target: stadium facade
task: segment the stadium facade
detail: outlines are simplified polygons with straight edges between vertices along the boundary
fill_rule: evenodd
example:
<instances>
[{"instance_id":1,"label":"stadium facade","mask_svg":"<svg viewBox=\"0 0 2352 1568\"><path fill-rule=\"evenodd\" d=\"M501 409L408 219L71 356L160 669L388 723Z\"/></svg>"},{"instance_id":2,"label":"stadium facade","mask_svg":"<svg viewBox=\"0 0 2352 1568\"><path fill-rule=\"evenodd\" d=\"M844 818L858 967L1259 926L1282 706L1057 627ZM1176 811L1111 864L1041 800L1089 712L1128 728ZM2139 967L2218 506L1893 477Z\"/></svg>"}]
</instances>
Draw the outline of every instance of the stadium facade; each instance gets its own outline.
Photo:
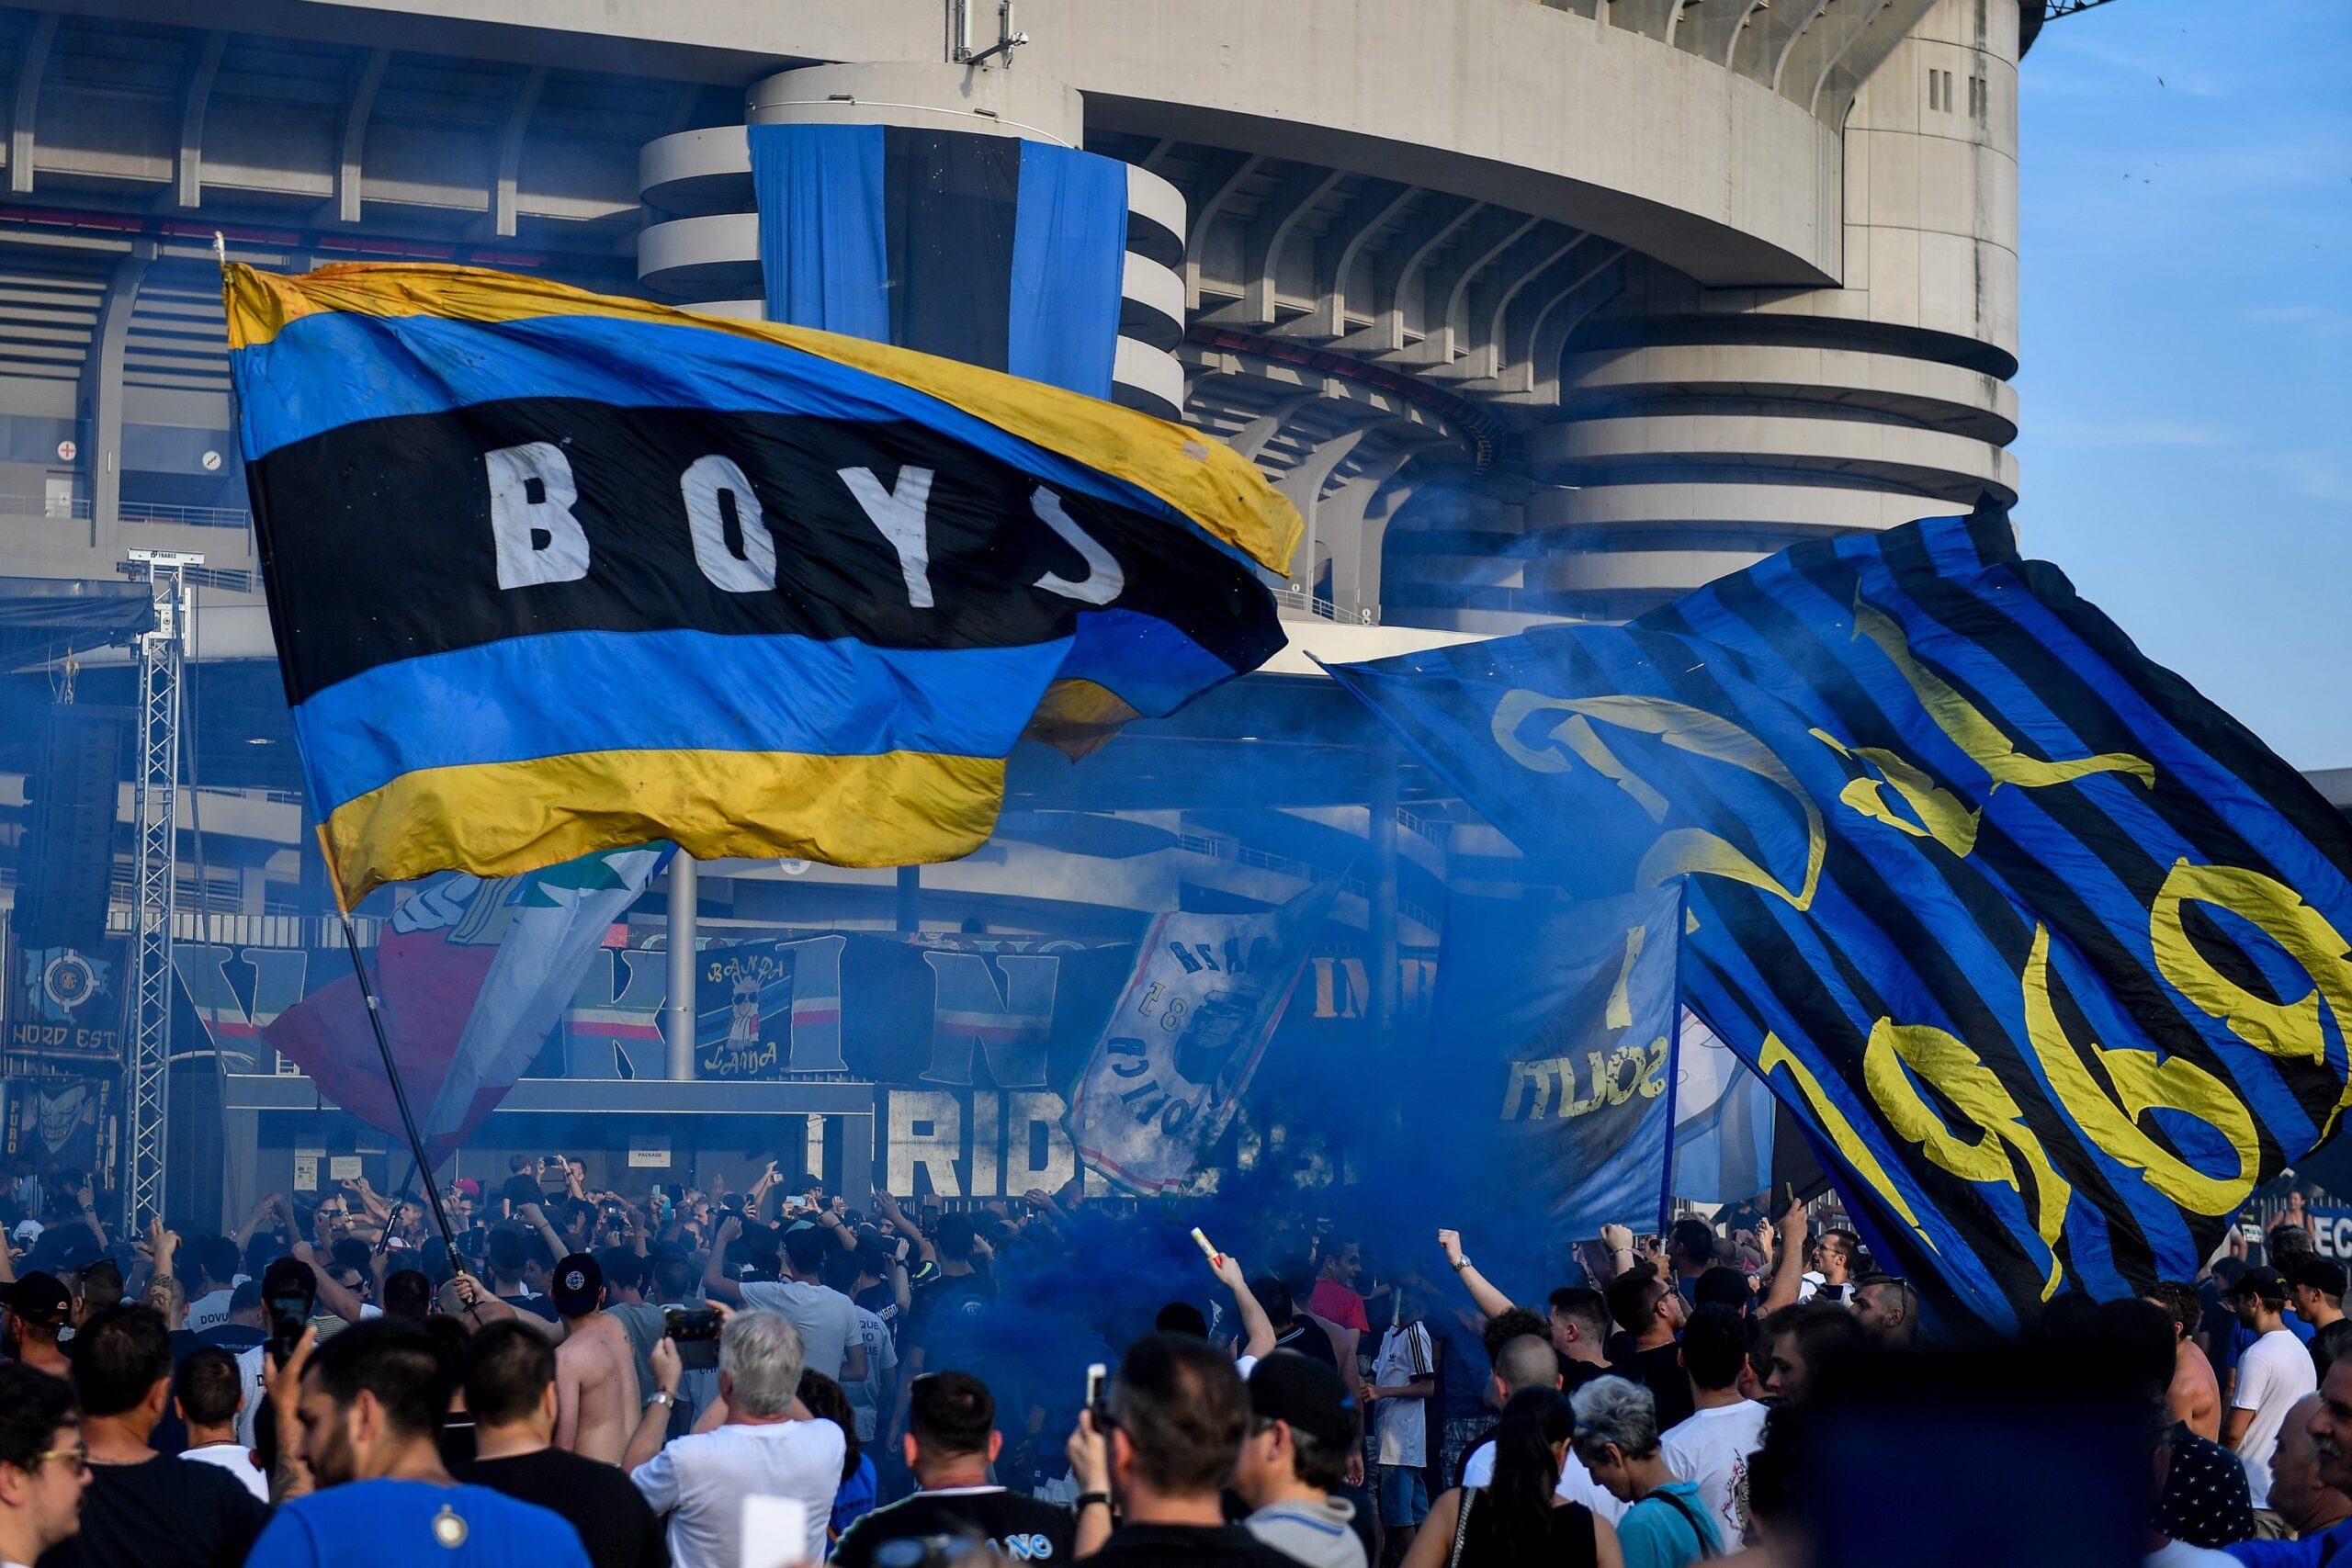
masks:
<instances>
[{"instance_id":1,"label":"stadium facade","mask_svg":"<svg viewBox=\"0 0 2352 1568\"><path fill-rule=\"evenodd\" d=\"M1412 1005L1448 888L1514 886L1511 848L1397 761L1303 656L1361 657L1558 620L1622 620L1801 538L2017 499L2018 70L2041 0L223 0L209 8L94 0L0 12L0 82L13 85L0 165L0 572L55 583L123 581L129 549L199 551L176 872L181 976L216 966L255 1024L291 970L270 953L319 954L327 907L285 721L232 424L214 234L232 257L279 269L398 258L473 263L737 315L766 308L748 127L878 124L1078 147L1124 164L1127 212L1111 396L1231 443L1299 504L1309 536L1281 592L1295 646L1271 669L1072 769L1023 752L999 840L968 863L899 875L786 864L706 866L696 892L705 935L881 930L998 948L1133 940L1152 909L1264 907L1334 874L1351 877L1333 919L1361 939L1318 957L1312 1011L1383 1027ZM500 1147L581 1142L574 1115L611 1114L614 1159L647 1115L708 1118L710 1150L776 1145L734 1123L750 1109L806 1112L836 1176L955 1111L967 1146L956 1179L978 1192L970 1101L842 1111L839 1085L701 1086L652 1049L619 1084L613 1034L520 1093ZM381 1136L339 1122L265 1049L214 1083L227 1113L175 1154L175 1183L229 1199L298 1177L305 1150L388 1177ZM0 820L21 841L40 710L70 689L85 704L130 703L128 656L105 650L11 674ZM607 1014L659 976L621 952L608 971ZM182 1054L225 1041L209 1012L196 1032L181 998ZM113 873L116 929L130 919L128 858ZM661 941L658 895L631 938Z\"/></svg>"}]
</instances>

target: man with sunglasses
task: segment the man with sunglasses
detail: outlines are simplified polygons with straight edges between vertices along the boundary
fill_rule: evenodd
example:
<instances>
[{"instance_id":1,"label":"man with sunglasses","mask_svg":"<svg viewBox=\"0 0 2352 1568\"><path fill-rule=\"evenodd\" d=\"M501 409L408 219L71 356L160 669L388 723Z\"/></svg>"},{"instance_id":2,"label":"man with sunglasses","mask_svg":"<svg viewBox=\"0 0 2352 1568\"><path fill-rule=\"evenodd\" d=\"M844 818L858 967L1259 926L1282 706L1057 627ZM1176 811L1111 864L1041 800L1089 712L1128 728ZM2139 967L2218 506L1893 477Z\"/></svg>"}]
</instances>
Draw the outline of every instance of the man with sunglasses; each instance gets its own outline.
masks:
<instances>
[{"instance_id":1,"label":"man with sunglasses","mask_svg":"<svg viewBox=\"0 0 2352 1568\"><path fill-rule=\"evenodd\" d=\"M19 1364L0 1365L0 1568L29 1568L44 1552L78 1531L83 1494L90 1479L73 1390L66 1381Z\"/></svg>"}]
</instances>

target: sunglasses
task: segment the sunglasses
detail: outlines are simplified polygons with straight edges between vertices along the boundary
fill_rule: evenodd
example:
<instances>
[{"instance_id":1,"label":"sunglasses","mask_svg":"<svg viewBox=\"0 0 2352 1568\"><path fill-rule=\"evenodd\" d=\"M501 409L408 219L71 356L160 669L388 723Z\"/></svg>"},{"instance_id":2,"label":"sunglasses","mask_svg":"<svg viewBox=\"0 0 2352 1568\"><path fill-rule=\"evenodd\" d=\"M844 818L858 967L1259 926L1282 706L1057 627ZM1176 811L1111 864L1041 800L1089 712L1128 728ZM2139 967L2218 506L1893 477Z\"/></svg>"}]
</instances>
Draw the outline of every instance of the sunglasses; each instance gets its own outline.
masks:
<instances>
[{"instance_id":1,"label":"sunglasses","mask_svg":"<svg viewBox=\"0 0 2352 1568\"><path fill-rule=\"evenodd\" d=\"M85 1472L88 1466L88 1450L86 1445L76 1445L71 1448L42 1450L31 1456L31 1461L26 1468L36 1469L48 1461L55 1460L64 1464L71 1473L78 1475Z\"/></svg>"}]
</instances>

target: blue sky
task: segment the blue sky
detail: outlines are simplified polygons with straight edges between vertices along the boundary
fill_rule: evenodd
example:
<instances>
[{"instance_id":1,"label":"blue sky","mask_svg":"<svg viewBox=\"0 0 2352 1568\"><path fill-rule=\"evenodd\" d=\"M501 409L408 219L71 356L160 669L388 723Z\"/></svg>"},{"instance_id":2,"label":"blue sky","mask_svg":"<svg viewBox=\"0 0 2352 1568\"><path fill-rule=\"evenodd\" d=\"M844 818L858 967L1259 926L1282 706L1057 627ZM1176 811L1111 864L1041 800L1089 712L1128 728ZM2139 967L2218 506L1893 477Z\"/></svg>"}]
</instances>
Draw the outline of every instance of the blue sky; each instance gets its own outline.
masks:
<instances>
[{"instance_id":1,"label":"blue sky","mask_svg":"<svg viewBox=\"0 0 2352 1568\"><path fill-rule=\"evenodd\" d=\"M2120 0L2048 25L2023 65L2021 96L2021 502L2016 513L2026 552L2056 562L2152 656L2187 676L2301 768L2352 767L2352 0Z\"/></svg>"}]
</instances>

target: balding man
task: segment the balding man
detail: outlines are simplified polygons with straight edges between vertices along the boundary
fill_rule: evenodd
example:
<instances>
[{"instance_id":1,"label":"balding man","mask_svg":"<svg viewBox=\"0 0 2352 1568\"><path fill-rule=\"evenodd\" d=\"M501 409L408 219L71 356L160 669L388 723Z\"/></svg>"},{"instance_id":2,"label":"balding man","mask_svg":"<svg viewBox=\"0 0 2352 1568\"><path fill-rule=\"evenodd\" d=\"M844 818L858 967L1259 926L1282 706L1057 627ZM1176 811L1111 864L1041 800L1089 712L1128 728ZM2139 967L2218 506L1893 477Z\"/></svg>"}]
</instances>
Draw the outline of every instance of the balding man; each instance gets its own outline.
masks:
<instances>
[{"instance_id":1,"label":"balding man","mask_svg":"<svg viewBox=\"0 0 2352 1568\"><path fill-rule=\"evenodd\" d=\"M1521 1390L1531 1388L1560 1389L1562 1382L1557 1358L1549 1341L1531 1335L1510 1339L1496 1352L1487 1399L1498 1410ZM1572 1450L1566 1456L1555 1491L1561 1498L1585 1505L1599 1517L1613 1524L1628 1506L1596 1483ZM1492 1482L1495 1447L1490 1438L1472 1450L1464 1461L1459 1483L1464 1487L1485 1487Z\"/></svg>"},{"instance_id":2,"label":"balding man","mask_svg":"<svg viewBox=\"0 0 2352 1568\"><path fill-rule=\"evenodd\" d=\"M1890 1348L1908 1347L1916 1337L1918 1298L1907 1280L1880 1272L1863 1277L1854 1287L1852 1301L1854 1314L1872 1341Z\"/></svg>"},{"instance_id":3,"label":"balding man","mask_svg":"<svg viewBox=\"0 0 2352 1568\"><path fill-rule=\"evenodd\" d=\"M2317 1449L2310 1428L2311 1418L2320 1406L2320 1396L2314 1393L2299 1401L2288 1411L2273 1461L2271 1506L2300 1538L2312 1537L2332 1529L2352 1517L2352 1497L2324 1483L2320 1478Z\"/></svg>"},{"instance_id":4,"label":"balding man","mask_svg":"<svg viewBox=\"0 0 2352 1568\"><path fill-rule=\"evenodd\" d=\"M2274 1458L2272 1506L2286 1514L2278 1493L2282 1486L2290 1499L2298 1489L2287 1477L2290 1470L2288 1434L2296 1432L2309 1444L2313 1490L2323 1492L2337 1511L2337 1523L2290 1541L2265 1540L2245 1541L2225 1548L2229 1554L2251 1568L2320 1568L2352 1551L2352 1519L2344 1512L2346 1495L2352 1495L2352 1358L2334 1362L2318 1393L2296 1402L2282 1428L2280 1446Z\"/></svg>"}]
</instances>

